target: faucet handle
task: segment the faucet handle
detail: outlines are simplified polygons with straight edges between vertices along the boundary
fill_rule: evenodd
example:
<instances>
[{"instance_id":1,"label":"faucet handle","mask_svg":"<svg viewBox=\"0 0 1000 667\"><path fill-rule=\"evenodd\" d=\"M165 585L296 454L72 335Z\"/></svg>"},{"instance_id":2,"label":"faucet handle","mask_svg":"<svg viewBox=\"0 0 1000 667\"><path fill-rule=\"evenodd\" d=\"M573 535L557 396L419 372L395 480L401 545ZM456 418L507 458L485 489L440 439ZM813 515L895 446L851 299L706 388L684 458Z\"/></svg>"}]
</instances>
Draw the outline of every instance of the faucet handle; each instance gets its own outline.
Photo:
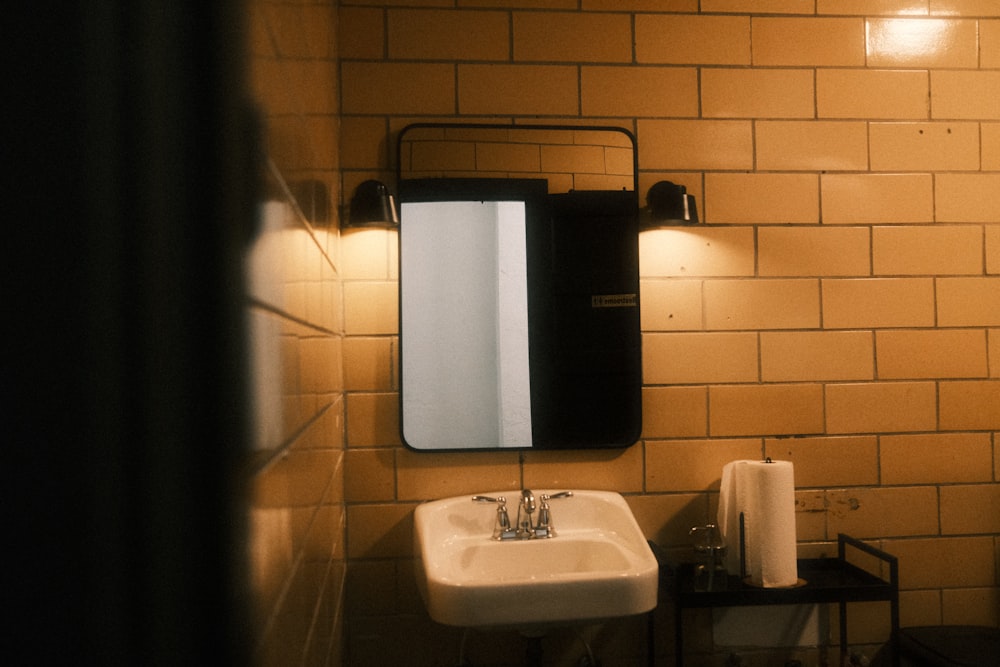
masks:
<instances>
[{"instance_id":1,"label":"faucet handle","mask_svg":"<svg viewBox=\"0 0 1000 667\"><path fill-rule=\"evenodd\" d=\"M489 503L496 503L497 507L496 511L497 515L492 536L494 540L503 540L515 538L518 532L512 528L506 504L506 498L502 496L494 497L480 495L472 496L472 502Z\"/></svg>"},{"instance_id":2,"label":"faucet handle","mask_svg":"<svg viewBox=\"0 0 1000 667\"><path fill-rule=\"evenodd\" d=\"M543 493L541 497L543 501L549 500L566 498L573 497L574 494L573 491L561 491L551 495Z\"/></svg>"}]
</instances>

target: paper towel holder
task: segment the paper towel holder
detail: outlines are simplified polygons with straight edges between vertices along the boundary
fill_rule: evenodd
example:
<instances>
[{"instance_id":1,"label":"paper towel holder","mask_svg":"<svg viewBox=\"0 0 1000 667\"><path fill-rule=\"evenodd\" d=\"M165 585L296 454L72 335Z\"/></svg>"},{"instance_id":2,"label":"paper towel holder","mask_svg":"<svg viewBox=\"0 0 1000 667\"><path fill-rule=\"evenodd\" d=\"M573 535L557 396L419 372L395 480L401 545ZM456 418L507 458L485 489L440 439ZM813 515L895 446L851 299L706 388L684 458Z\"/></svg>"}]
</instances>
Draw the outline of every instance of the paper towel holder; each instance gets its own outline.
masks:
<instances>
[{"instance_id":1,"label":"paper towel holder","mask_svg":"<svg viewBox=\"0 0 1000 667\"><path fill-rule=\"evenodd\" d=\"M740 569L740 579L743 580L747 577L746 564L745 528L745 512L739 512L739 547Z\"/></svg>"},{"instance_id":2,"label":"paper towel holder","mask_svg":"<svg viewBox=\"0 0 1000 667\"><path fill-rule=\"evenodd\" d=\"M744 584L753 585L751 578L747 573L746 566L745 531L745 516L744 512L739 512L739 544L740 566L740 579ZM796 583L782 588L796 588L804 586L809 582L799 576ZM765 463L773 463L770 458L766 458Z\"/></svg>"}]
</instances>

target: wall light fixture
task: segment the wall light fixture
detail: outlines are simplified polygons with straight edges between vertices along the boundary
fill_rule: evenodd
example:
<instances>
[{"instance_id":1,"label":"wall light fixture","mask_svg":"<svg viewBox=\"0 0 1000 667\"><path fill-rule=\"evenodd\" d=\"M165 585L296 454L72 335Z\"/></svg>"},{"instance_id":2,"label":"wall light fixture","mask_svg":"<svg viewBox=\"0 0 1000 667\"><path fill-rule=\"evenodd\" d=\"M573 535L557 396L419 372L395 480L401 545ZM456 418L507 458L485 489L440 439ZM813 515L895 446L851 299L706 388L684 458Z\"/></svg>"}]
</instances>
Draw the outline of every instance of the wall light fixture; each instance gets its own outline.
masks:
<instances>
[{"instance_id":1,"label":"wall light fixture","mask_svg":"<svg viewBox=\"0 0 1000 667\"><path fill-rule=\"evenodd\" d=\"M373 227L396 228L399 224L399 218L393 197L384 183L376 180L366 180L358 185L351 199L348 214L342 225L346 228L365 227Z\"/></svg>"},{"instance_id":2,"label":"wall light fixture","mask_svg":"<svg viewBox=\"0 0 1000 667\"><path fill-rule=\"evenodd\" d=\"M699 220L695 197L686 193L686 186L675 184L670 181L659 181L650 188L647 194L647 206L642 212L640 219L640 229L652 229L667 226L699 224Z\"/></svg>"}]
</instances>

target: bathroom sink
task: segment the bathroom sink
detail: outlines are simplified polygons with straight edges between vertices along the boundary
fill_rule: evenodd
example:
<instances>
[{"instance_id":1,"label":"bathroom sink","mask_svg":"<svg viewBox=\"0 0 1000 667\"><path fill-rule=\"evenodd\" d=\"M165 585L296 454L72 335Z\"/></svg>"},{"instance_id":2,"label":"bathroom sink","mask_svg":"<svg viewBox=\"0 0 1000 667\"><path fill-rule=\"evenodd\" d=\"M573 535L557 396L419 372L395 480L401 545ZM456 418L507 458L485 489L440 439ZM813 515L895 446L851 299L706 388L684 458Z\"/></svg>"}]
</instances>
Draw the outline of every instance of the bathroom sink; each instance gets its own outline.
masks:
<instances>
[{"instance_id":1,"label":"bathroom sink","mask_svg":"<svg viewBox=\"0 0 1000 667\"><path fill-rule=\"evenodd\" d=\"M624 498L619 493L584 490L550 501L554 537L500 540L493 539L498 504L473 501L470 495L422 503L415 511L416 574L419 588L433 620L452 626L525 628L600 620L649 612L657 604L658 564ZM516 525L519 491L485 494L494 498L505 495L511 523ZM546 490L533 492L536 498L560 493Z\"/></svg>"}]
</instances>

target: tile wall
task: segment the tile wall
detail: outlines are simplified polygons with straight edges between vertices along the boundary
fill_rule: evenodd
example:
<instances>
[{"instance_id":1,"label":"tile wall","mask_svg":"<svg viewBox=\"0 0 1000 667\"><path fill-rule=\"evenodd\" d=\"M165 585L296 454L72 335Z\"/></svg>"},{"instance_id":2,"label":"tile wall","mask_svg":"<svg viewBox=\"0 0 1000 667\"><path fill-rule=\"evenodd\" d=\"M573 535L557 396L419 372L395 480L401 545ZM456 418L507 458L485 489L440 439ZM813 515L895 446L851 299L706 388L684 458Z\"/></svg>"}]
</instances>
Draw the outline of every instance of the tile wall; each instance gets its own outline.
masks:
<instances>
[{"instance_id":1,"label":"tile wall","mask_svg":"<svg viewBox=\"0 0 1000 667\"><path fill-rule=\"evenodd\" d=\"M248 3L251 84L261 116L267 160L264 200L260 204L260 230L248 256L248 325L251 333L255 451L250 467L249 544L257 665L342 665L342 607L345 571L344 440L344 398L342 376L342 307L336 203L339 197L336 56L336 10L330 3L300 4L255 0Z\"/></svg>"},{"instance_id":2,"label":"tile wall","mask_svg":"<svg viewBox=\"0 0 1000 667\"><path fill-rule=\"evenodd\" d=\"M840 530L871 541L900 557L903 624L1000 623L1000 6L990 0L348 0L340 2L341 163L344 192L368 177L393 182L396 132L412 121L463 121L613 124L638 136L640 196L662 178L682 183L696 196L705 225L643 233L641 248L645 426L640 443L620 452L418 454L401 447L397 433L396 238L388 232L350 233L342 238L344 314L343 377L346 406L345 496L348 518L345 665L455 664L461 633L430 623L413 584L411 510L423 499L523 486L609 488L625 494L647 535L679 557L687 553L687 530L714 517L721 467L731 459L770 456L795 462L801 555L825 554ZM642 623L623 621L587 632L604 665L634 665L644 656ZM515 637L478 633L466 645L474 664L517 664L523 646ZM852 642L872 645L886 638L886 610L876 605L852 612ZM581 651L573 637L551 637L547 654L570 665ZM708 621L687 645L715 665ZM667 639L660 664L671 664Z\"/></svg>"}]
</instances>

